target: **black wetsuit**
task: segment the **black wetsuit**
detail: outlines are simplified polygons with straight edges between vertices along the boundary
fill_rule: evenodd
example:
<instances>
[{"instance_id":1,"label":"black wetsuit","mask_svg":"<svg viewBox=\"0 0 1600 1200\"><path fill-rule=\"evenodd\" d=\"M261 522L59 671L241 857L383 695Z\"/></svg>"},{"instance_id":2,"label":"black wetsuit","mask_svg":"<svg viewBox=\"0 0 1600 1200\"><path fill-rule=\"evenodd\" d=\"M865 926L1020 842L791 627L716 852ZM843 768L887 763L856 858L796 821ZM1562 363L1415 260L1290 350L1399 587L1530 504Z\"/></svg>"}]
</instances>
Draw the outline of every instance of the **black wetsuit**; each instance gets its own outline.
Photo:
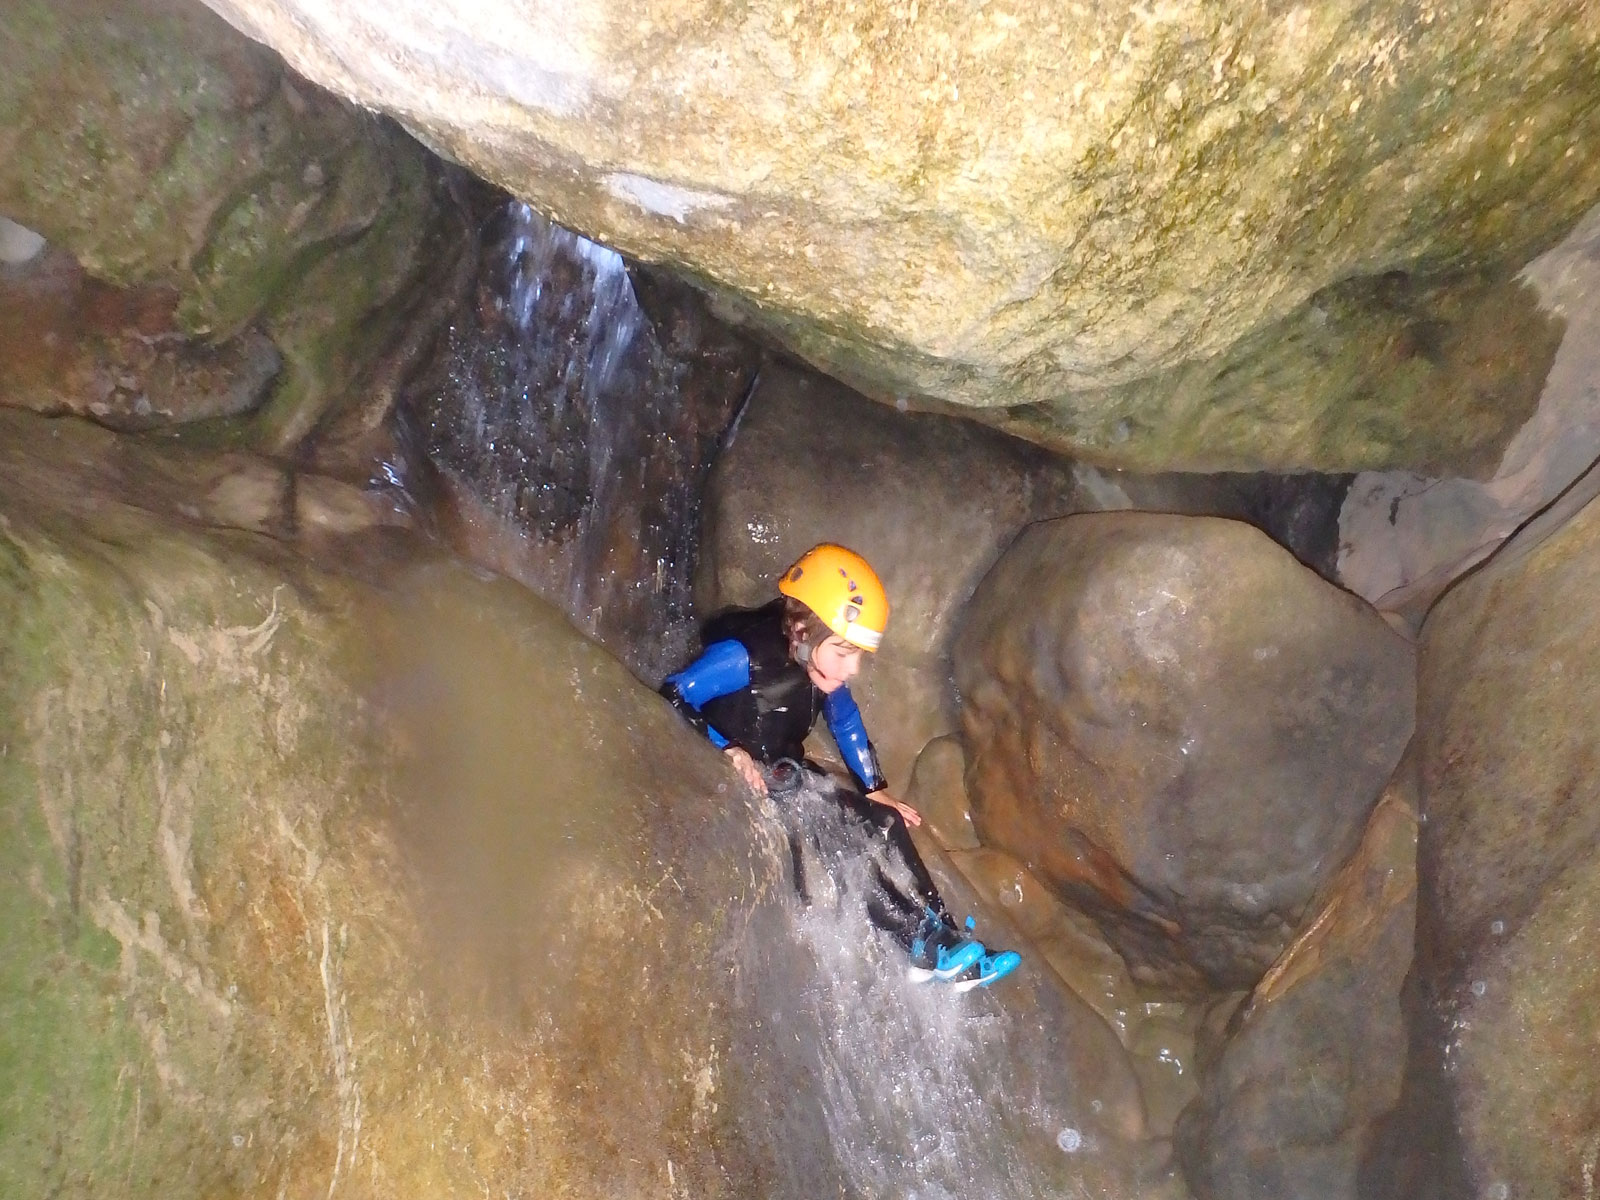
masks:
<instances>
[{"instance_id":1,"label":"black wetsuit","mask_svg":"<svg viewBox=\"0 0 1600 1200\"><path fill-rule=\"evenodd\" d=\"M898 811L872 802L862 793L880 790L886 783L847 686L826 695L812 683L806 668L792 659L783 623L782 599L758 609L732 611L709 622L704 632L705 649L700 658L666 680L661 691L688 720L721 747L738 746L768 768L785 758L804 764L812 778L826 780L833 789L843 824L861 829L875 847L871 888L865 904L872 922L908 948L926 932L928 909L949 926L948 913ZM847 786L804 759L804 741L819 715L824 715L861 790ZM804 875L800 829L791 818L789 829L797 892L808 904L810 898ZM890 877L896 865L914 881L911 896Z\"/></svg>"}]
</instances>

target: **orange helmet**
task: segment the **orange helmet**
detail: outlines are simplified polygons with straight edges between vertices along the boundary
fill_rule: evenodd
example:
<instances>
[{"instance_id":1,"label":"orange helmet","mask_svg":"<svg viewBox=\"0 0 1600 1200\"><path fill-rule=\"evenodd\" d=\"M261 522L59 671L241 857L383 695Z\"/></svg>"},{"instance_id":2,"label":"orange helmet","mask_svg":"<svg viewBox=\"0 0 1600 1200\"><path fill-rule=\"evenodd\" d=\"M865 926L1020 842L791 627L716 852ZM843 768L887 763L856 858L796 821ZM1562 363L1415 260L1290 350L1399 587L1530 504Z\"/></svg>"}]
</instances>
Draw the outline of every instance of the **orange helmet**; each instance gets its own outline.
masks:
<instances>
[{"instance_id":1,"label":"orange helmet","mask_svg":"<svg viewBox=\"0 0 1600 1200\"><path fill-rule=\"evenodd\" d=\"M877 652L890 613L886 593L877 575L861 556L839 545L824 542L806 552L781 578L778 586L781 593L804 604L836 635L866 651Z\"/></svg>"}]
</instances>

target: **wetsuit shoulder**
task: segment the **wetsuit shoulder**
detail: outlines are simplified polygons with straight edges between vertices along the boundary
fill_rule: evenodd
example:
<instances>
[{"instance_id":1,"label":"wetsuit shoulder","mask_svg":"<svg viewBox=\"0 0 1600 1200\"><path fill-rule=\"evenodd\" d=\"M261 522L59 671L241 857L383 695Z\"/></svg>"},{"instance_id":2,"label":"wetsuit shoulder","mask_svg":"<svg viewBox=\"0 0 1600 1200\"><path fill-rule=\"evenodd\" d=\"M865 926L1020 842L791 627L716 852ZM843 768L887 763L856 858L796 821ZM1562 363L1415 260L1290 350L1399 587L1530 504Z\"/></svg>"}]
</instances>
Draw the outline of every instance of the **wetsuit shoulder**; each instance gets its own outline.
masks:
<instances>
[{"instance_id":1,"label":"wetsuit shoulder","mask_svg":"<svg viewBox=\"0 0 1600 1200\"><path fill-rule=\"evenodd\" d=\"M682 670L667 677L660 690L686 720L721 749L730 744L730 739L711 725L702 712L707 703L748 688L751 677L749 656L743 644L733 638L710 643L700 656Z\"/></svg>"},{"instance_id":2,"label":"wetsuit shoulder","mask_svg":"<svg viewBox=\"0 0 1600 1200\"><path fill-rule=\"evenodd\" d=\"M782 619L783 603L781 599L755 609L732 609L716 615L705 624L701 639L707 645L726 640L736 641L744 646L757 670L770 669L786 664L789 660L787 640L784 633Z\"/></svg>"}]
</instances>

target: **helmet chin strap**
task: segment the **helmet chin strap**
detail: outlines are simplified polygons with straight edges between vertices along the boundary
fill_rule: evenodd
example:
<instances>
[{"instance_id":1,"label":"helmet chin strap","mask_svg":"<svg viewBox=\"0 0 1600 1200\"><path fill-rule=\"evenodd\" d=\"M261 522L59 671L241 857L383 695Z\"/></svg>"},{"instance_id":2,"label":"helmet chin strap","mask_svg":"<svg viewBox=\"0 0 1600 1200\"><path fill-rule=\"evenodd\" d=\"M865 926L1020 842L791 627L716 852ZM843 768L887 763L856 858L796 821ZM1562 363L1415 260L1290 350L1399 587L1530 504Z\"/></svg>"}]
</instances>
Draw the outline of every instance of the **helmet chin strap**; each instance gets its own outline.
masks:
<instances>
[{"instance_id":1,"label":"helmet chin strap","mask_svg":"<svg viewBox=\"0 0 1600 1200\"><path fill-rule=\"evenodd\" d=\"M809 665L812 654L812 647L808 641L801 641L795 646L794 653L794 658L800 665L804 666Z\"/></svg>"}]
</instances>

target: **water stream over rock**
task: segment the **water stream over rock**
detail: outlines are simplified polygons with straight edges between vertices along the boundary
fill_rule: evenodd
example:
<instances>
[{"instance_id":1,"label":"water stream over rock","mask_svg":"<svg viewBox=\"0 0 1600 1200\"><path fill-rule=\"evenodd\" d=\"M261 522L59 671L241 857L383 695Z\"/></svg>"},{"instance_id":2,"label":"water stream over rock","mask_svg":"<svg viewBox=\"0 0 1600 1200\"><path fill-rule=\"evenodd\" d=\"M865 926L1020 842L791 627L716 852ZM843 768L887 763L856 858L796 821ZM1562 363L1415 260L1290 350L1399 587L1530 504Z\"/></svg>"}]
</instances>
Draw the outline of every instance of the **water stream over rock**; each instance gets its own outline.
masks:
<instances>
[{"instance_id":1,"label":"water stream over rock","mask_svg":"<svg viewBox=\"0 0 1600 1200\"><path fill-rule=\"evenodd\" d=\"M1018 172L962 148L956 100L882 87L844 115L778 94L766 50L839 48L776 5L680 26L763 84L690 105L702 84L619 100L553 171L564 114L488 148L456 115L361 92L457 155L448 166L391 122L325 94L189 0L62 0L0 12L0 97L18 153L0 155L0 1090L0 1197L512 1196L620 1200L1389 1200L1592 1195L1600 1151L1592 1058L1600 976L1573 947L1596 927L1595 725L1582 701L1600 678L1600 513L1592 295L1600 285L1600 211L1518 277L1596 195L1595 29L1552 0L1496 20L1321 7L1171 28L1104 4L1060 38L1011 33L1008 49L1057 48L1042 77L955 70L965 110L993 109ZM765 601L780 570L819 539L847 542L883 573L896 618L856 693L892 784L928 816L917 842L951 907L1024 966L991 992L911 982L902 951L865 916L867 857L824 792L757 798L646 684L688 656L697 609ZM882 80L943 36L914 10L902 38L860 39L852 60ZM587 42L563 5L541 8L617 66L627 29L652 38L644 79L671 76L673 38L631 18ZM713 153L699 165L605 152L617 135L676 156L684 112ZM734 126L788 131L737 154L714 120L730 96ZM809 830L812 899L796 894L787 831ZM1260 476L1262 467L1399 468L1393 476ZM1170 33L1215 95L1168 80ZM1361 66L1377 30L1397 38L1388 81ZM985 430L929 405L935 396L989 405ZM209 0L232 16L294 10L293 0ZM643 265L545 220L546 209L655 264ZM1163 102L1126 115L1106 71ZM759 348L712 317L713 307L776 339ZM839 137L873 122L864 167ZM854 377L879 404L783 354ZM515 181L532 208L466 173Z\"/></svg>"},{"instance_id":2,"label":"water stream over rock","mask_svg":"<svg viewBox=\"0 0 1600 1200\"><path fill-rule=\"evenodd\" d=\"M424 453L443 487L450 539L472 557L493 565L557 604L644 677L657 677L682 658L689 637L700 484L745 387L746 364L730 360L710 367L673 348L640 304L626 262L616 253L546 220L518 201L506 201L488 221L483 238L476 311L457 320L437 363L411 391L410 405Z\"/></svg>"},{"instance_id":3,"label":"water stream over rock","mask_svg":"<svg viewBox=\"0 0 1600 1200\"><path fill-rule=\"evenodd\" d=\"M784 1076L804 1083L791 1105L796 1112L817 1106L848 1194L936 1200L1030 1200L1065 1195L1127 1197L1141 1153L1135 1146L1143 1122L1128 1072L1083 1049L1098 1044L1102 1056L1114 1044L1107 1030L1077 1001L1064 998L1044 964L1034 959L993 989L956 993L949 984L911 982L904 952L869 923L862 903L871 885L870 847L860 829L840 829L832 790L809 784L796 795L770 802L790 809L782 821L809 836L804 858L810 905L788 896L781 910L788 934L748 944L744 959L752 979L785 981L755 985L773 1003L768 1022L783 1033L755 1051L756 1060L782 1057ZM977 932L997 952L1013 934L981 907ZM787 1137L792 1127L782 1121L765 1136Z\"/></svg>"}]
</instances>

